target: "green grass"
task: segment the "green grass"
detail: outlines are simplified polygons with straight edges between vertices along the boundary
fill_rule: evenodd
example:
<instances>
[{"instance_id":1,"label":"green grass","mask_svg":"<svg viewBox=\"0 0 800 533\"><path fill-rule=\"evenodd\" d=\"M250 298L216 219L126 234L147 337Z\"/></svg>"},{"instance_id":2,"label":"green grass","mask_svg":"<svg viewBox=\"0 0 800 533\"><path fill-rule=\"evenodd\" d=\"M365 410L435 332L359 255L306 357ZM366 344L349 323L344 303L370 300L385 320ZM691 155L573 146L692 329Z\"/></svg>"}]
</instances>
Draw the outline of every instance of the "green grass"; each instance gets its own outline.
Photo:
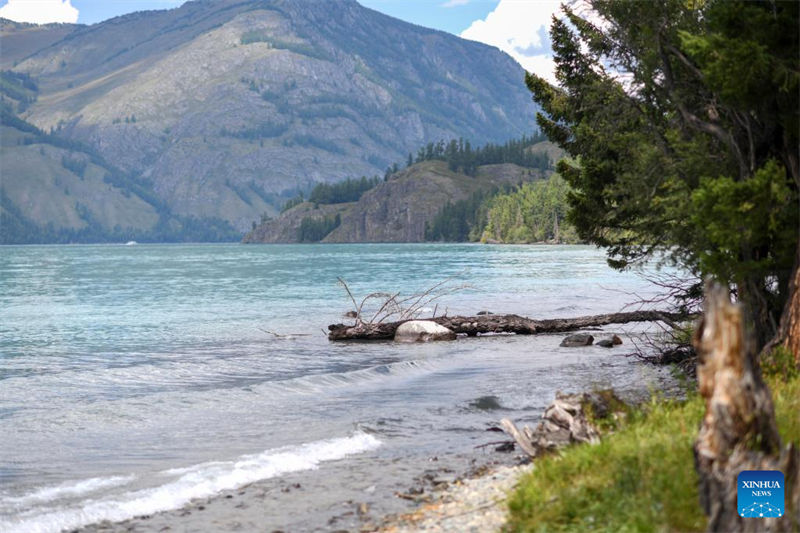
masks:
<instances>
[{"instance_id":1,"label":"green grass","mask_svg":"<svg viewBox=\"0 0 800 533\"><path fill-rule=\"evenodd\" d=\"M536 461L534 470L523 478L518 488L509 500L510 514L507 531L532 532L584 531L635 532L664 531L700 531L705 529L706 521L698 502L697 483L692 450L704 409L702 400L695 392L684 402L653 400L642 409L631 414L630 419L618 432L604 437L600 444L593 446L584 445L567 448L560 453ZM778 425L784 442L800 442L800 378L784 374L766 376L775 402Z\"/></svg>"}]
</instances>

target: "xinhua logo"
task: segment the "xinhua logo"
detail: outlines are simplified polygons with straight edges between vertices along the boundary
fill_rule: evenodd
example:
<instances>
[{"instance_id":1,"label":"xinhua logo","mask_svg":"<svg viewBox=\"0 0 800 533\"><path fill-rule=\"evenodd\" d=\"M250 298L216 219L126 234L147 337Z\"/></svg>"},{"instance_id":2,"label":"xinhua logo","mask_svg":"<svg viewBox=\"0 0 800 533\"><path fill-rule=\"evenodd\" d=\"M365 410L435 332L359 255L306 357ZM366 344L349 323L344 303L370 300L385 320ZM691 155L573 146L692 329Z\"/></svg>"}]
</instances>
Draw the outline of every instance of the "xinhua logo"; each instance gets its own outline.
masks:
<instances>
[{"instance_id":1,"label":"xinhua logo","mask_svg":"<svg viewBox=\"0 0 800 533\"><path fill-rule=\"evenodd\" d=\"M779 517L783 515L785 503L784 480L784 474L779 471L768 471L743 471L738 475L737 504L740 516L748 518L758 518Z\"/></svg>"}]
</instances>

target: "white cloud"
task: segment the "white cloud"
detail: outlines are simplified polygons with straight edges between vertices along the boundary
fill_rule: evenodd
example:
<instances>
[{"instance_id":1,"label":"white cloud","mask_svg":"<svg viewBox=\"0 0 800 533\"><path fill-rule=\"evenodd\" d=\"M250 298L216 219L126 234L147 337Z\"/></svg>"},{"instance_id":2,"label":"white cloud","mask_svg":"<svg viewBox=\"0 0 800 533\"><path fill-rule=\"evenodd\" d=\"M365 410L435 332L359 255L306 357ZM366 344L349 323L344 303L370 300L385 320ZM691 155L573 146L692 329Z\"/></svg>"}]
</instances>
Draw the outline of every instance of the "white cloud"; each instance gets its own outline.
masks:
<instances>
[{"instance_id":1,"label":"white cloud","mask_svg":"<svg viewBox=\"0 0 800 533\"><path fill-rule=\"evenodd\" d=\"M39 24L58 22L65 23L73 23L77 22L79 13L78 9L71 5L71 0L9 0L7 4L0 8L0 17L5 18L19 22L29 22Z\"/></svg>"},{"instance_id":2,"label":"white cloud","mask_svg":"<svg viewBox=\"0 0 800 533\"><path fill-rule=\"evenodd\" d=\"M549 30L553 14L561 15L560 6L562 0L500 0L495 9L484 19L475 21L459 35L462 37L495 46L507 53L520 63L525 69L555 83L553 56L549 38Z\"/></svg>"},{"instance_id":3,"label":"white cloud","mask_svg":"<svg viewBox=\"0 0 800 533\"><path fill-rule=\"evenodd\" d=\"M441 7L449 8L454 7L460 6L468 4L470 0L448 0L442 4L441 3Z\"/></svg>"}]
</instances>

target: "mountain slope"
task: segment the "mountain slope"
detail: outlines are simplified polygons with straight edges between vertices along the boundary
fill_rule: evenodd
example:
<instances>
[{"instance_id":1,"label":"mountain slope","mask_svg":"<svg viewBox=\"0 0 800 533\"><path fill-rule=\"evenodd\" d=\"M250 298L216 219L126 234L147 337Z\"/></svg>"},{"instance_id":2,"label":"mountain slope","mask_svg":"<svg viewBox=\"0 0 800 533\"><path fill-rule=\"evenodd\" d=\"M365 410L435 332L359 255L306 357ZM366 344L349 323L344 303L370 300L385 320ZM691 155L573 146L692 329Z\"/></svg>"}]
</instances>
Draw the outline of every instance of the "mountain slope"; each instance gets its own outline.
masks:
<instances>
[{"instance_id":1,"label":"mountain slope","mask_svg":"<svg viewBox=\"0 0 800 533\"><path fill-rule=\"evenodd\" d=\"M152 241L215 241L236 239L239 234L226 222L215 219L198 219L176 216L154 195L149 183L134 179L110 165L90 149L79 144L45 134L34 127L9 115L7 109L3 109L0 124L0 238L0 244L97 242Z\"/></svg>"},{"instance_id":2,"label":"mountain slope","mask_svg":"<svg viewBox=\"0 0 800 533\"><path fill-rule=\"evenodd\" d=\"M47 134L18 117L13 110L25 108L36 99L38 89L31 79L8 71L0 71L0 244L95 242L139 240L143 241L186 240L234 240L239 234L226 222L215 219L198 219L176 216L153 192L151 183L131 176L111 165L91 148L79 142Z\"/></svg>"},{"instance_id":3,"label":"mountain slope","mask_svg":"<svg viewBox=\"0 0 800 533\"><path fill-rule=\"evenodd\" d=\"M24 59L42 49L59 41L81 26L70 24L51 24L39 25L27 23L19 23L6 19L0 18L0 42L2 42L2 53L0 53L0 69L7 69L11 68Z\"/></svg>"},{"instance_id":4,"label":"mountain slope","mask_svg":"<svg viewBox=\"0 0 800 533\"><path fill-rule=\"evenodd\" d=\"M155 193L177 216L220 217L242 231L263 214L274 215L286 199L316 183L378 173L428 141L464 137L476 142L503 141L530 130L535 110L522 81L523 71L510 57L491 47L396 20L361 6L351 0L202 0L187 3L175 10L136 13L87 27L78 27L19 62L13 70L29 74L39 83L39 96L21 116L46 131L52 129L60 136L84 142L126 172L152 182Z\"/></svg>"},{"instance_id":5,"label":"mountain slope","mask_svg":"<svg viewBox=\"0 0 800 533\"><path fill-rule=\"evenodd\" d=\"M282 213L278 218L266 221L252 229L244 238L245 243L332 242L421 242L425 240L426 228L445 205L467 199L473 194L504 186L510 186L543 178L552 171L525 168L514 164L485 165L478 167L474 176L451 171L446 162L433 160L415 164L392 175L389 180L364 193L357 202L315 205L310 202L304 202Z\"/></svg>"}]
</instances>

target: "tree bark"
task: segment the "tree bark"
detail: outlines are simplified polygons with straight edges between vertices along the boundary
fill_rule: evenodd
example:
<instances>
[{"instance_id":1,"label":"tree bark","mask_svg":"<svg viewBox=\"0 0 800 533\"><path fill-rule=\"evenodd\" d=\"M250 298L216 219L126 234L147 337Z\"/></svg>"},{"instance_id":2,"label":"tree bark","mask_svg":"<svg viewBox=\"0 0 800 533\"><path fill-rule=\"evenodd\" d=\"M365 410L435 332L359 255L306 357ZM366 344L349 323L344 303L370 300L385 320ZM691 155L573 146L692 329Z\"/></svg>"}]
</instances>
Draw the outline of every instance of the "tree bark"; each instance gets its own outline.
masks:
<instances>
[{"instance_id":1,"label":"tree bark","mask_svg":"<svg viewBox=\"0 0 800 533\"><path fill-rule=\"evenodd\" d=\"M525 335L544 333L558 333L616 323L659 321L672 322L683 320L689 317L681 314L657 311L637 311L570 318L536 320L516 315L494 315L439 317L428 319L457 333L472 336L483 334L511 333ZM333 341L350 340L392 340L398 326L406 321L352 325L338 324L329 325L328 339Z\"/></svg>"},{"instance_id":2,"label":"tree bark","mask_svg":"<svg viewBox=\"0 0 800 533\"><path fill-rule=\"evenodd\" d=\"M793 270L788 283L788 296L781 315L778 330L775 335L764 347L761 351L762 356L780 345L793 354L795 364L800 368L800 241L799 241Z\"/></svg>"},{"instance_id":3,"label":"tree bark","mask_svg":"<svg viewBox=\"0 0 800 533\"><path fill-rule=\"evenodd\" d=\"M694 344L699 357L697 374L699 391L705 401L706 411L699 434L694 446L695 464L699 477L699 490L701 505L709 518L708 531L790 531L800 526L800 454L791 444L782 450L776 423L771 395L761 376L752 339L745 335L743 312L740 306L732 304L727 290L718 285L707 284L704 316L695 332ZM737 477L742 470L779 470L784 472L787 510L782 518L742 518L737 507Z\"/></svg>"},{"instance_id":4,"label":"tree bark","mask_svg":"<svg viewBox=\"0 0 800 533\"><path fill-rule=\"evenodd\" d=\"M793 354L796 365L800 367L800 242L798 242L797 252L793 272L789 282L788 298L781 316L779 328L776 338L777 344L781 345Z\"/></svg>"},{"instance_id":5,"label":"tree bark","mask_svg":"<svg viewBox=\"0 0 800 533\"><path fill-rule=\"evenodd\" d=\"M782 345L793 354L796 365L800 368L800 247L798 250L798 264L794 269L793 275L790 284L789 296L780 322L779 337L783 338Z\"/></svg>"},{"instance_id":6,"label":"tree bark","mask_svg":"<svg viewBox=\"0 0 800 533\"><path fill-rule=\"evenodd\" d=\"M756 277L744 277L736 281L737 297L738 301L742 303L747 323L752 324L751 340L755 342L756 350L761 351L778 333L777 315L780 309L778 306L769 306L768 295L763 277Z\"/></svg>"}]
</instances>

